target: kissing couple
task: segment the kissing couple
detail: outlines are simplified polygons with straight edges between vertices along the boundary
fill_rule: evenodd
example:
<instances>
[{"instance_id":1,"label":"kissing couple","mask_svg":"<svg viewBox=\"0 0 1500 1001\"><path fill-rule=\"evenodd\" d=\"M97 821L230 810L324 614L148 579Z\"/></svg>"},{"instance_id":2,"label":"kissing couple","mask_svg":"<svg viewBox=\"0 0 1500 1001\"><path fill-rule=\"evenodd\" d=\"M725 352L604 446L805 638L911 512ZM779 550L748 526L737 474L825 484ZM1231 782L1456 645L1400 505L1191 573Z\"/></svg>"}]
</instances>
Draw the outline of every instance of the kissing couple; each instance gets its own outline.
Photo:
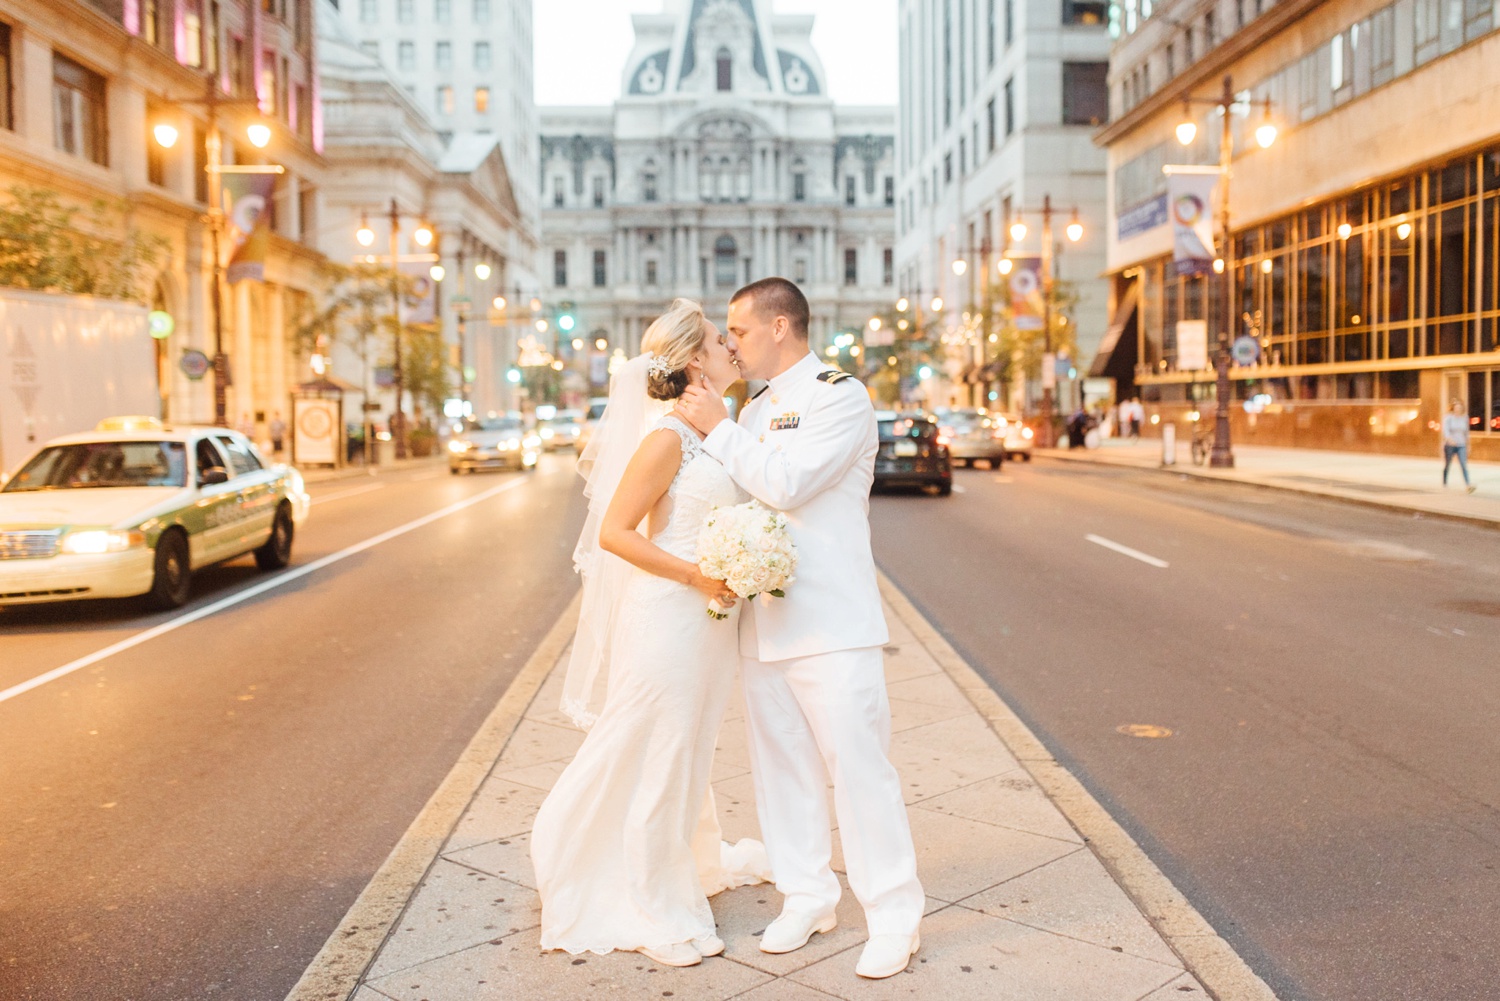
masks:
<instances>
[{"instance_id":1,"label":"kissing couple","mask_svg":"<svg viewBox=\"0 0 1500 1001\"><path fill-rule=\"evenodd\" d=\"M707 898L723 890L770 880L784 897L780 914L761 934L761 951L787 954L835 927L841 887L831 867L831 833L826 791L830 779L849 883L865 913L869 935L855 972L872 980L902 972L917 949L924 900L898 774L888 759L891 725L882 654L888 638L871 549L867 507L879 437L871 401L858 380L823 365L808 347L809 305L795 283L769 277L738 290L728 306L727 336L708 321L700 304L680 298L644 332L641 354L615 373L605 414L579 461L589 505L574 564L584 578L581 614L565 680L562 708L588 735L537 813L531 848L542 905L541 946L574 954L637 951L666 966L690 966L724 951ZM740 602L724 582L703 575L695 556L700 530L711 510L748 499L783 514L799 554L796 580L782 599ZM741 672L758 819L764 842L723 843L710 788L711 762L737 665ZM741 377L768 382L732 422L722 396ZM705 615L705 597L730 610L727 620Z\"/></svg>"}]
</instances>

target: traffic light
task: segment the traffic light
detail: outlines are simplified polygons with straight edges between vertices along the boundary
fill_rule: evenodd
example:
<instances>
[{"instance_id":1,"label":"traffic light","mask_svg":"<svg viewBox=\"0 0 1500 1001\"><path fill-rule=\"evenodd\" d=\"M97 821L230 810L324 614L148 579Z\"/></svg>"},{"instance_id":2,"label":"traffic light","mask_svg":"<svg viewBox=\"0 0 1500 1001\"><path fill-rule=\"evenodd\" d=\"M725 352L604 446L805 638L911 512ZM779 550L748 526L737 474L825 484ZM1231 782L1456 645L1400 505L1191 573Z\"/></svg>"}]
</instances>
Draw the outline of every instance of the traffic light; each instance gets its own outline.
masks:
<instances>
[{"instance_id":1,"label":"traffic light","mask_svg":"<svg viewBox=\"0 0 1500 1001\"><path fill-rule=\"evenodd\" d=\"M576 326L576 317L570 312L564 311L557 316L557 326L560 331L566 334L572 332Z\"/></svg>"}]
</instances>

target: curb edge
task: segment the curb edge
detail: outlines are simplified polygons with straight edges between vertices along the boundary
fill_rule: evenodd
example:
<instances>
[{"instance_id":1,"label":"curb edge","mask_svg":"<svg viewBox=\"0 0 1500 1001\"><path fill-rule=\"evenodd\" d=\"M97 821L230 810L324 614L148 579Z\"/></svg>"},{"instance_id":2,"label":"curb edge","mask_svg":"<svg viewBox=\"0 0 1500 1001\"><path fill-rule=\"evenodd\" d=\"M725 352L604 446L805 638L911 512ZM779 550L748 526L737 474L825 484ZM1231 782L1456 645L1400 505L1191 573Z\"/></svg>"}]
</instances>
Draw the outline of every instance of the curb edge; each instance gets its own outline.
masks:
<instances>
[{"instance_id":1,"label":"curb edge","mask_svg":"<svg viewBox=\"0 0 1500 1001\"><path fill-rule=\"evenodd\" d=\"M1069 821L1170 948L1182 959L1187 969L1217 1001L1278 1001L1275 994L1179 891L1129 835L1070 772L1055 760L1038 738L882 571L878 571L881 594L1046 794Z\"/></svg>"},{"instance_id":2,"label":"curb edge","mask_svg":"<svg viewBox=\"0 0 1500 1001\"><path fill-rule=\"evenodd\" d=\"M353 996L386 940L441 851L453 829L496 764L540 688L573 637L582 596L577 592L530 656L450 770L287 995L285 1001L339 1001Z\"/></svg>"}]
</instances>

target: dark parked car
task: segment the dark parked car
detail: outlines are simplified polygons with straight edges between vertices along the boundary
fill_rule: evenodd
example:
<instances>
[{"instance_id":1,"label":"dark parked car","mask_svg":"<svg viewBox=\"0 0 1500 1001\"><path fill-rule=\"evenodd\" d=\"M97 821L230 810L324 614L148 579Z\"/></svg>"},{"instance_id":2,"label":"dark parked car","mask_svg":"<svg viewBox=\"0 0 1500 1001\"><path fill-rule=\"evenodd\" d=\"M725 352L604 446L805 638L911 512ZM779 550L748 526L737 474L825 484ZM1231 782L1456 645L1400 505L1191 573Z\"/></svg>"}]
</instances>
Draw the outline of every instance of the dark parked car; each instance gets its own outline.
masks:
<instances>
[{"instance_id":1,"label":"dark parked car","mask_svg":"<svg viewBox=\"0 0 1500 1001\"><path fill-rule=\"evenodd\" d=\"M939 438L939 426L931 416L919 414L907 415L879 412L877 416L880 442L875 465L874 487L916 486L936 488L939 495L946 496L952 492L952 472L949 451Z\"/></svg>"}]
</instances>

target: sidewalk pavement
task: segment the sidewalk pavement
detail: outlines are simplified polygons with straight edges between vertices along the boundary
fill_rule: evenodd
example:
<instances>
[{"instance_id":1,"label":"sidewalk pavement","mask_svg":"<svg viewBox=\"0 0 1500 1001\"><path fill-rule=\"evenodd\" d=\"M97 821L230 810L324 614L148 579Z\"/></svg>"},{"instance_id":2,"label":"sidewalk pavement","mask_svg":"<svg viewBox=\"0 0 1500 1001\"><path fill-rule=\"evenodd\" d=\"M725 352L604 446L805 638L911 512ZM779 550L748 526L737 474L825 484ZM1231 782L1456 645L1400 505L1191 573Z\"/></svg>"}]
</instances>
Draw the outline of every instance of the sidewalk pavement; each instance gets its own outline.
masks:
<instances>
[{"instance_id":1,"label":"sidewalk pavement","mask_svg":"<svg viewBox=\"0 0 1500 1001\"><path fill-rule=\"evenodd\" d=\"M906 973L883 981L863 981L852 971L866 936L863 917L846 884L837 929L790 955L760 953L757 937L779 911L780 896L767 884L719 894L711 902L728 952L687 970L662 967L637 953L573 956L538 949L540 909L529 856L529 828L544 796L583 738L557 710L563 661L576 619L577 602L558 622L449 777L288 997L288 1001L500 1001L591 997L608 990L621 998L769 1001L918 998L1083 1001L1170 1001L1213 996L1223 1001L1276 1001L1271 992L1182 897L1130 839L888 580L882 583L892 635L886 659L893 717L892 757L902 777L928 905L920 952ZM740 705L727 712L716 755L713 786L727 840L758 836Z\"/></svg>"},{"instance_id":2,"label":"sidewalk pavement","mask_svg":"<svg viewBox=\"0 0 1500 1001\"><path fill-rule=\"evenodd\" d=\"M1094 449L1036 449L1035 456L1153 469L1210 479L1219 479L1316 495L1363 504L1480 523L1500 524L1500 463L1469 461L1469 473L1477 492L1467 494L1456 460L1451 467L1447 489L1442 485L1442 459L1355 452L1234 444L1235 468L1223 469L1192 465L1188 440L1178 438L1175 465L1164 466L1162 440L1146 437L1135 443L1112 437Z\"/></svg>"}]
</instances>

